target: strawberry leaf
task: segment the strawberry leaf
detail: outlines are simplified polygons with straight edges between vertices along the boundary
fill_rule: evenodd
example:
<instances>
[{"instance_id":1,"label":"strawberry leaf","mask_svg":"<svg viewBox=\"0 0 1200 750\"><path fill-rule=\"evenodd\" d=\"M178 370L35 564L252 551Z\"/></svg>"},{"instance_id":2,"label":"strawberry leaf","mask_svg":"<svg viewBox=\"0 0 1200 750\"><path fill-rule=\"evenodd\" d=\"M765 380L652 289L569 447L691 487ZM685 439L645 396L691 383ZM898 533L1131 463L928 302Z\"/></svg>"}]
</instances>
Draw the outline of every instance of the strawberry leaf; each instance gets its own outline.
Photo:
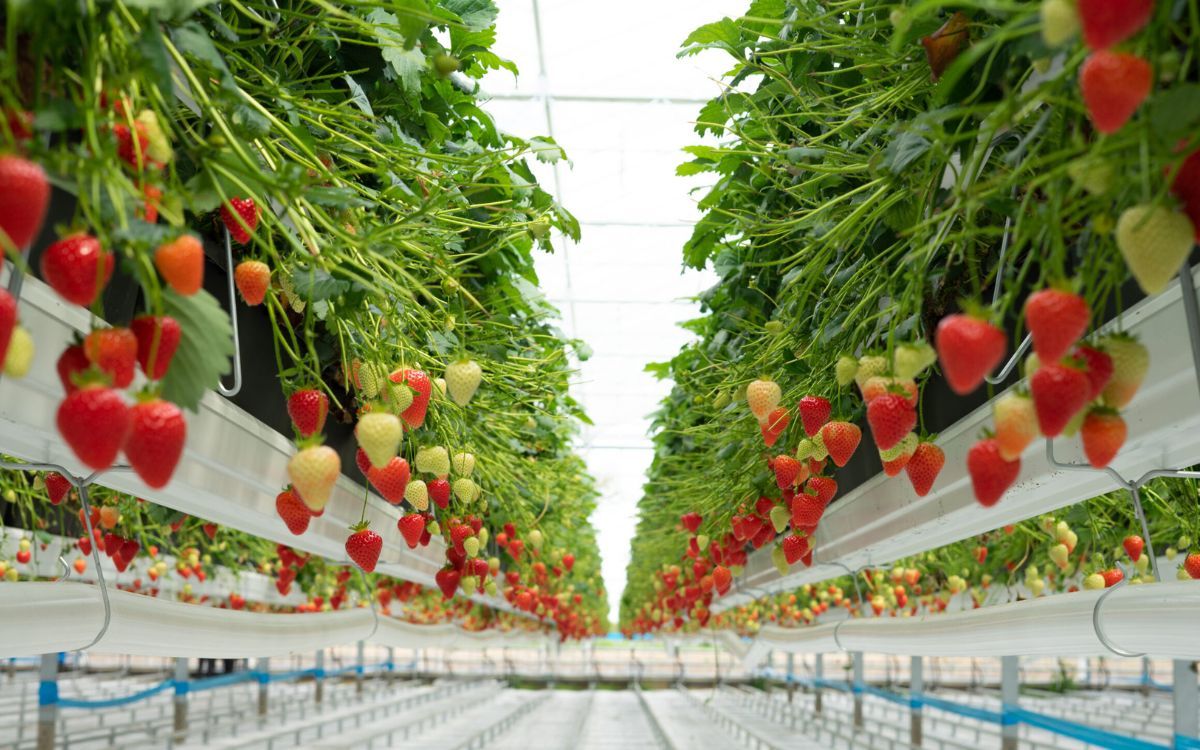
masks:
<instances>
[{"instance_id":1,"label":"strawberry leaf","mask_svg":"<svg viewBox=\"0 0 1200 750\"><path fill-rule=\"evenodd\" d=\"M180 343L166 375L162 381L162 396L187 410L196 411L200 401L206 391L216 387L220 377L229 373L231 369L230 357L234 354L231 323L227 312L210 293L202 290L189 297L184 297L167 290L164 295L164 312L178 321L182 330Z\"/></svg>"}]
</instances>

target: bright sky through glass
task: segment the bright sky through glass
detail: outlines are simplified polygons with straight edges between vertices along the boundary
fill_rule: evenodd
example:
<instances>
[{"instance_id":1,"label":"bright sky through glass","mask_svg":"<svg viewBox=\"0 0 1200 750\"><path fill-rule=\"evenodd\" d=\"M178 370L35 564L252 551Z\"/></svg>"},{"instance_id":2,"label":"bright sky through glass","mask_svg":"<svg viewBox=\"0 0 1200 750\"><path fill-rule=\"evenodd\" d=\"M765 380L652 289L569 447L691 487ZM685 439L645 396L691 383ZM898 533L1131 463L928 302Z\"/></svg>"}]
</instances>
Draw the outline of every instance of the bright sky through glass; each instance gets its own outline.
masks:
<instances>
[{"instance_id":1,"label":"bright sky through glass","mask_svg":"<svg viewBox=\"0 0 1200 750\"><path fill-rule=\"evenodd\" d=\"M688 299L714 282L711 272L681 272L681 248L698 216L690 190L704 182L675 176L675 167L687 158L680 148L699 142L692 125L702 103L721 91L716 81L730 62L715 51L681 60L675 58L680 43L696 26L745 12L743 0L613 0L600 4L578 0L499 0L497 53L519 65L519 79L504 71L485 78L484 90L493 97L488 107L501 129L525 136L552 134L572 161L554 168L539 164L538 176L582 222L583 239L577 246L558 241L559 253L537 260L542 289L563 313L563 329L590 344L595 354L581 367L573 391L596 424L582 433L579 447L602 493L594 519L613 619L617 616L645 471L650 462L649 416L670 387L642 371L646 362L668 360L689 337L676 323L698 315L698 307Z\"/></svg>"}]
</instances>

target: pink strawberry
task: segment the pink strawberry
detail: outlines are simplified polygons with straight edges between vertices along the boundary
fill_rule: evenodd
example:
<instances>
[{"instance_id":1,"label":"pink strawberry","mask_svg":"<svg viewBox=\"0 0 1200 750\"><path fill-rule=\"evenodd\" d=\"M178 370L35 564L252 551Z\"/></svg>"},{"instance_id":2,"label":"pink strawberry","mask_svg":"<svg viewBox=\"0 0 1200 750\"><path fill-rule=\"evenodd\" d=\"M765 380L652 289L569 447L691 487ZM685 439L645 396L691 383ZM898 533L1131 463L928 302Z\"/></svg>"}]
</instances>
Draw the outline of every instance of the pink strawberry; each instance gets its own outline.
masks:
<instances>
[{"instance_id":1,"label":"pink strawberry","mask_svg":"<svg viewBox=\"0 0 1200 750\"><path fill-rule=\"evenodd\" d=\"M1086 375L1075 367L1054 362L1041 366L1029 380L1040 431L1047 437L1054 437L1060 434L1068 423L1087 403L1091 385Z\"/></svg>"},{"instance_id":2,"label":"pink strawberry","mask_svg":"<svg viewBox=\"0 0 1200 750\"><path fill-rule=\"evenodd\" d=\"M129 410L130 422L129 432L124 445L124 453L133 469L146 484L153 488L161 488L168 483L182 454L186 438L186 423L181 410L170 402L155 398L139 402Z\"/></svg>"},{"instance_id":3,"label":"pink strawberry","mask_svg":"<svg viewBox=\"0 0 1200 750\"><path fill-rule=\"evenodd\" d=\"M1027 324L1031 333L1033 348L1042 363L1053 363L1062 358L1086 330L1090 317L1090 311L1086 302L1078 295L1055 288L1048 288L1033 293L1027 298L1024 309Z\"/></svg>"},{"instance_id":4,"label":"pink strawberry","mask_svg":"<svg viewBox=\"0 0 1200 750\"><path fill-rule=\"evenodd\" d=\"M798 408L805 432L808 437L814 436L829 419L832 411L832 407L829 401L821 396L806 395L799 401Z\"/></svg>"},{"instance_id":5,"label":"pink strawberry","mask_svg":"<svg viewBox=\"0 0 1200 750\"><path fill-rule=\"evenodd\" d=\"M1001 330L981 318L965 314L954 314L942 319L937 328L935 344L945 377L952 390L960 396L972 392L1003 358L1007 347L1005 335Z\"/></svg>"},{"instance_id":6,"label":"pink strawberry","mask_svg":"<svg viewBox=\"0 0 1200 750\"><path fill-rule=\"evenodd\" d=\"M118 391L95 384L80 388L67 396L58 409L56 419L58 430L78 458L89 467L96 470L109 468L115 461L129 431L130 425L129 410Z\"/></svg>"},{"instance_id":7,"label":"pink strawberry","mask_svg":"<svg viewBox=\"0 0 1200 750\"><path fill-rule=\"evenodd\" d=\"M988 438L978 442L969 450L967 458L967 468L972 480L975 497L982 506L989 507L998 502L1008 488L1015 482L1020 470L1020 460L1007 461L1001 457L998 445L994 439Z\"/></svg>"},{"instance_id":8,"label":"pink strawberry","mask_svg":"<svg viewBox=\"0 0 1200 750\"><path fill-rule=\"evenodd\" d=\"M382 549L383 540L378 534L368 528L365 522L363 524L351 528L352 534L346 539L345 548L347 553L351 560L365 572L373 572L375 568Z\"/></svg>"}]
</instances>

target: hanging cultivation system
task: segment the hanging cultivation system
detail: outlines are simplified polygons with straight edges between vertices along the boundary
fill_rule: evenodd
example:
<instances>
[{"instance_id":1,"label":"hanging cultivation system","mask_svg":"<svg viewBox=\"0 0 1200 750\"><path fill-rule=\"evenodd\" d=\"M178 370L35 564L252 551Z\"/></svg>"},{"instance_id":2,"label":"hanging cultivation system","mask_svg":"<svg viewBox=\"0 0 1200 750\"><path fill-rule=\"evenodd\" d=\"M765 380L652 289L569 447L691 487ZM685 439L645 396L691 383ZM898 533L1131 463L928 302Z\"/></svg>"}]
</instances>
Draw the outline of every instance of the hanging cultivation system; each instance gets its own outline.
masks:
<instances>
[{"instance_id":1,"label":"hanging cultivation system","mask_svg":"<svg viewBox=\"0 0 1200 750\"><path fill-rule=\"evenodd\" d=\"M511 612L571 638L604 631L606 614L594 536L587 520L597 494L570 442L583 412L567 391L571 342L551 322L556 313L537 292L532 253L550 249L550 230L577 238L577 222L535 181L526 160L562 158L554 142L502 133L479 104L476 80L488 70L515 67L492 52L496 6L475 0L395 2L105 2L7 4L0 79L0 216L9 290L0 292L0 453L5 454L4 520L29 534L0 555L6 579L34 578L55 534L79 539L63 563L84 570L104 552L115 561L121 587L158 594L157 576L205 578L208 571L256 570L273 578L282 598L299 591L304 611L417 601L420 621L454 620L471 628L518 626ZM241 609L245 598L193 592L184 583L176 597ZM274 601L250 603L260 610L292 607Z\"/></svg>"},{"instance_id":2,"label":"hanging cultivation system","mask_svg":"<svg viewBox=\"0 0 1200 750\"><path fill-rule=\"evenodd\" d=\"M620 618L625 632L690 631L714 625L753 635L766 624L813 625L826 610L910 616L984 604L1001 587L1007 600L1156 579L1169 564L1181 579L1200 578L1200 513L1189 467L1200 460L1195 439L1200 324L1190 262L1200 230L1200 14L1195 3L1066 1L963 7L946 3L813 3L755 0L744 17L704 25L685 39L681 57L716 49L733 57L728 89L699 110L695 129L712 140L693 147L679 174L712 176L713 187L698 197L703 214L683 252L686 266L713 268L720 280L701 296L704 316L684 324L697 338L671 360L647 368L675 385L655 417L656 454L648 476Z\"/></svg>"}]
</instances>

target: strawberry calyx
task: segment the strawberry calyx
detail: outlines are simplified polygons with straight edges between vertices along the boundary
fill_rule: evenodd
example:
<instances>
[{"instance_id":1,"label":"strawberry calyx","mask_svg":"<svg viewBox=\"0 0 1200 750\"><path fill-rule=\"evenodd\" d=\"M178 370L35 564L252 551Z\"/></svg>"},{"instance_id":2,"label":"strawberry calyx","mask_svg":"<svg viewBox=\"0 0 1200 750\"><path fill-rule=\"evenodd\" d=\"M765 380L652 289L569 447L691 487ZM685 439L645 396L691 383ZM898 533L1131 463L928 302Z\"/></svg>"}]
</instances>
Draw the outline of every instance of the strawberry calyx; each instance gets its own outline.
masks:
<instances>
[{"instance_id":1,"label":"strawberry calyx","mask_svg":"<svg viewBox=\"0 0 1200 750\"><path fill-rule=\"evenodd\" d=\"M103 371L97 365L93 364L84 370L73 372L70 376L72 383L81 389L95 386L108 387L112 387L112 380L111 376Z\"/></svg>"},{"instance_id":2,"label":"strawberry calyx","mask_svg":"<svg viewBox=\"0 0 1200 750\"><path fill-rule=\"evenodd\" d=\"M369 528L370 522L365 520L349 527L348 528L352 533L356 534Z\"/></svg>"},{"instance_id":3,"label":"strawberry calyx","mask_svg":"<svg viewBox=\"0 0 1200 750\"><path fill-rule=\"evenodd\" d=\"M963 299L959 301L960 308L963 314L974 319L989 323L994 323L995 311L977 300L971 299Z\"/></svg>"},{"instance_id":4,"label":"strawberry calyx","mask_svg":"<svg viewBox=\"0 0 1200 750\"><path fill-rule=\"evenodd\" d=\"M298 451L302 451L309 448L319 447L324 444L324 436L318 432L308 438L299 438L294 441Z\"/></svg>"}]
</instances>

